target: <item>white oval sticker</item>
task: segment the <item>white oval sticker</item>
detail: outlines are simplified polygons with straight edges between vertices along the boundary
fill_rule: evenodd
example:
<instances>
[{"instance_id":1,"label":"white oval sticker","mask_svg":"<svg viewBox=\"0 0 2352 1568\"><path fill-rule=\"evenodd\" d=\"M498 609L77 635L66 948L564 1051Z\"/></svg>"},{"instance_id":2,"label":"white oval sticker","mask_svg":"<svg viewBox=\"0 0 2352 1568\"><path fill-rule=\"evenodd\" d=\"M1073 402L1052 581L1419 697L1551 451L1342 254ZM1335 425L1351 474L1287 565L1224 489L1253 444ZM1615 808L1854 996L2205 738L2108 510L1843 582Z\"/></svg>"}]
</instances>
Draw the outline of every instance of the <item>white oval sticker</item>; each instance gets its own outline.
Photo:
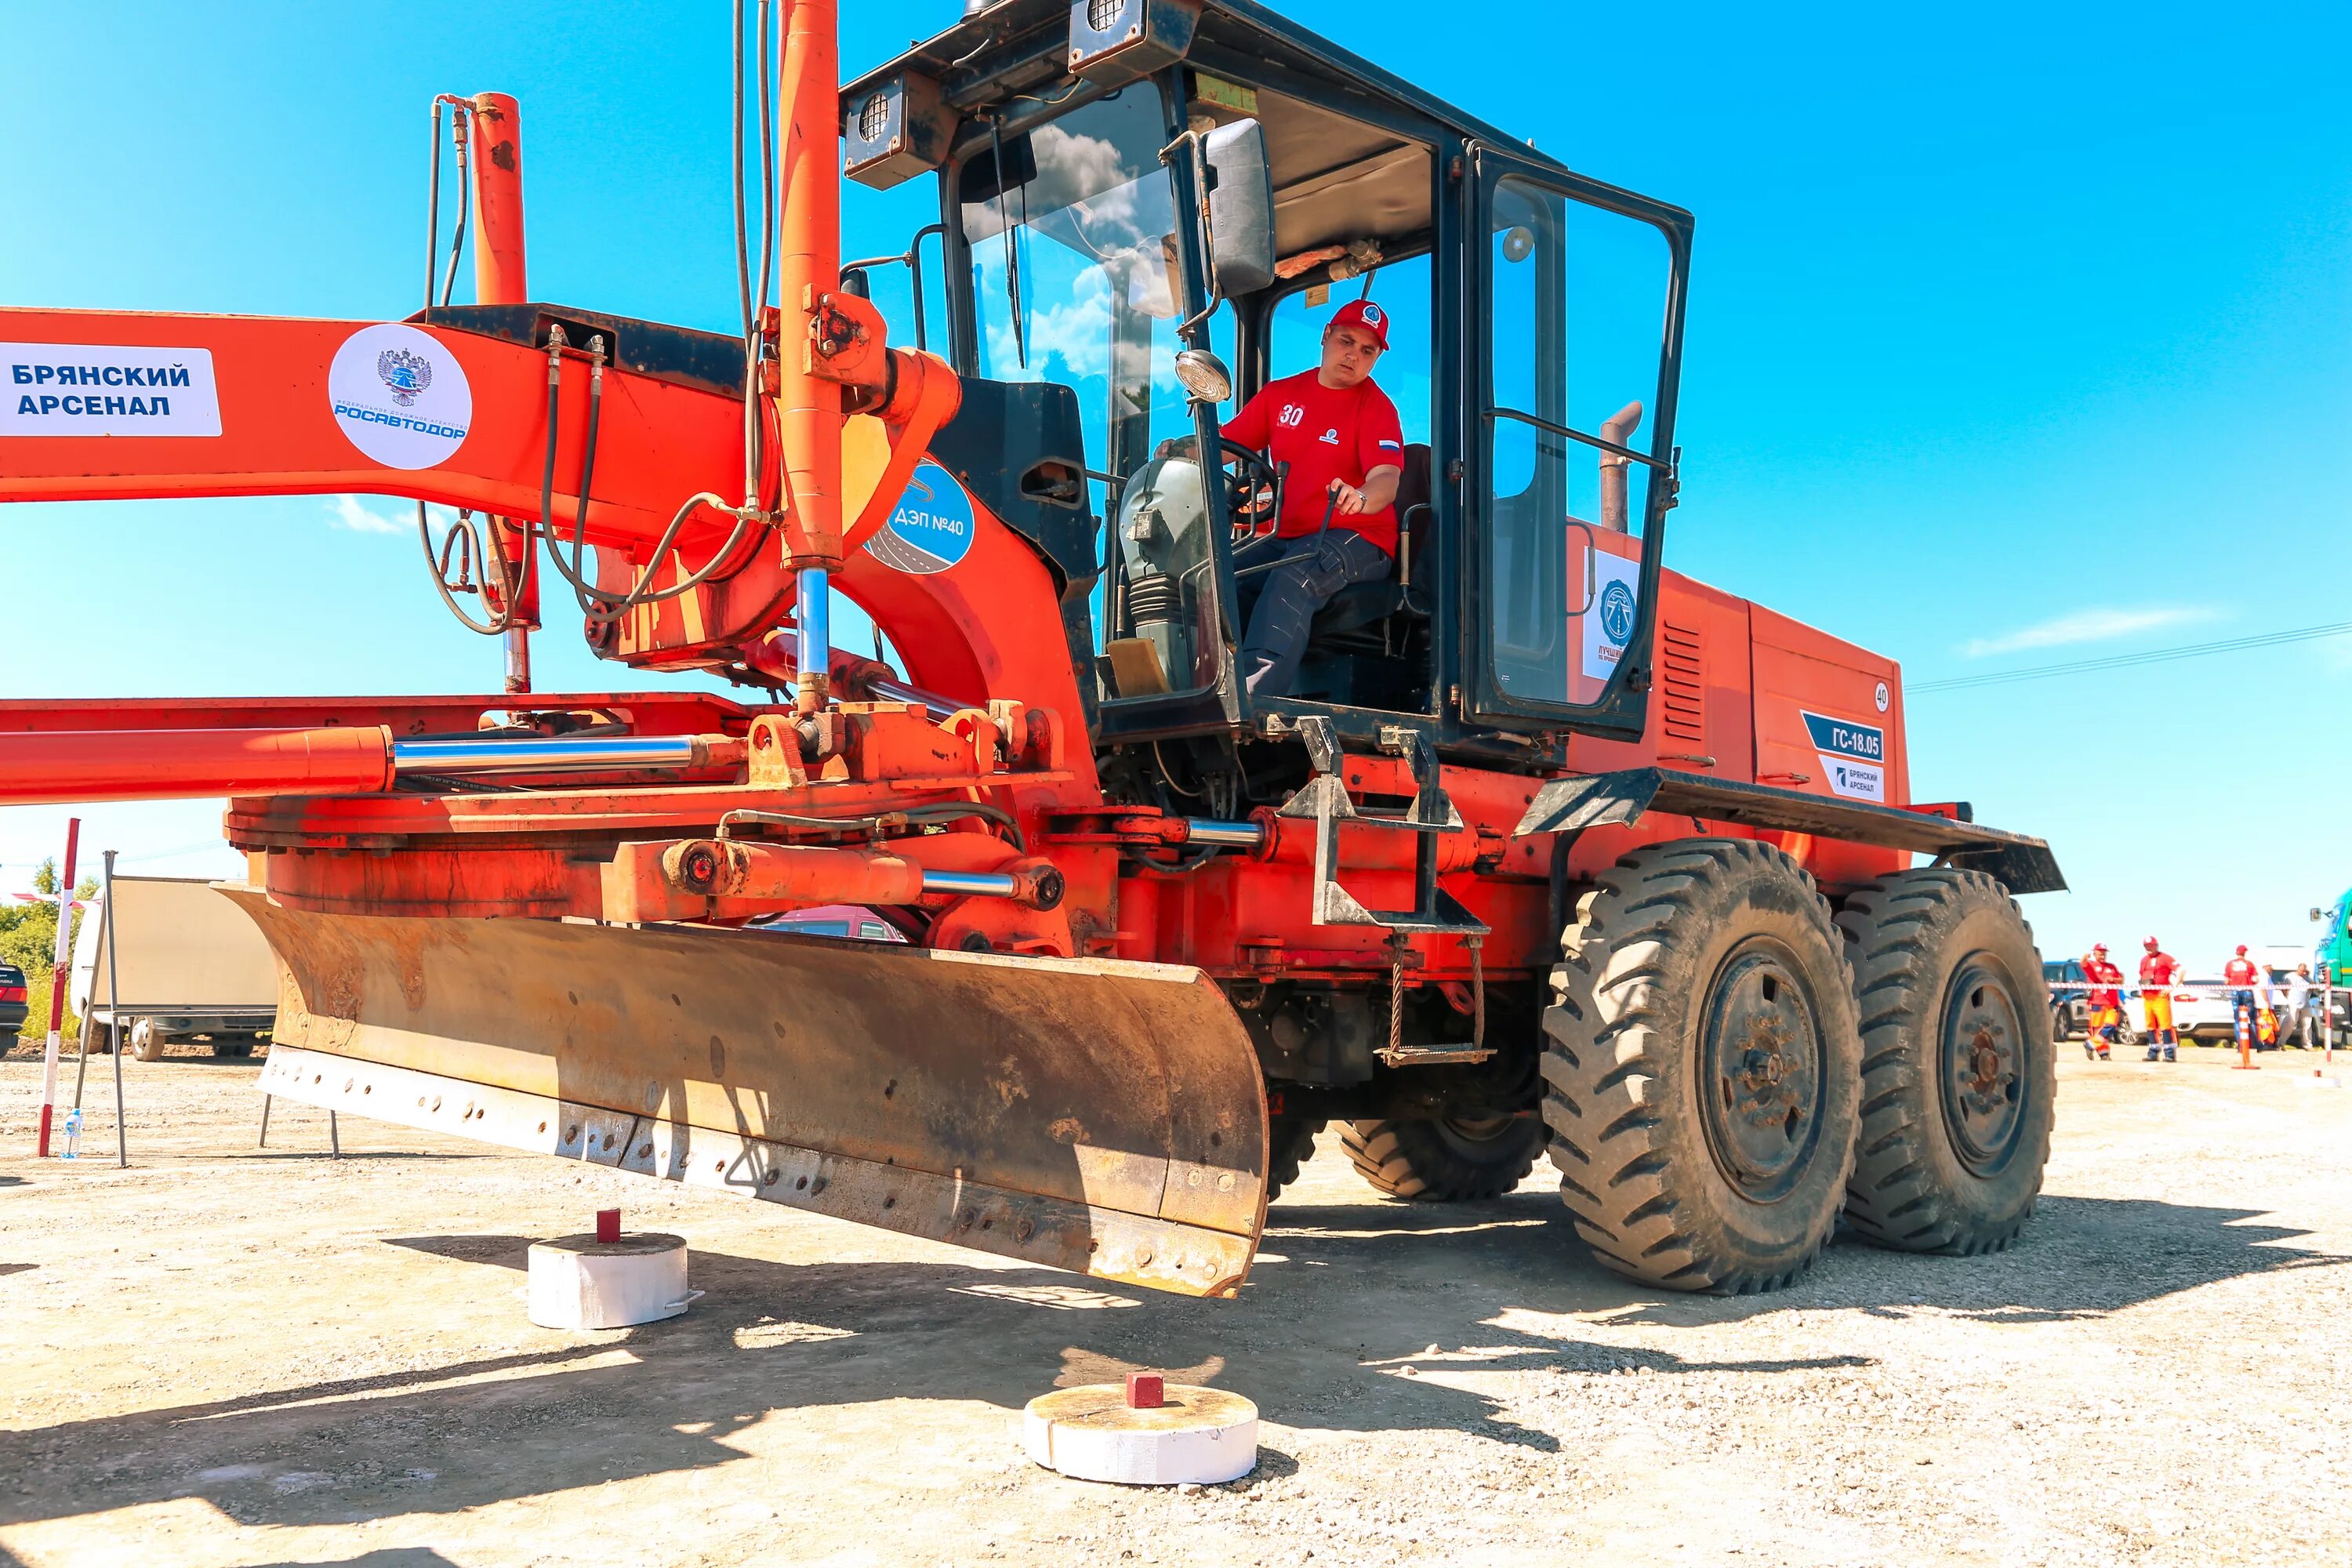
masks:
<instances>
[{"instance_id":1,"label":"white oval sticker","mask_svg":"<svg viewBox=\"0 0 2352 1568\"><path fill-rule=\"evenodd\" d=\"M467 435L472 411L470 387L457 356L428 333L405 323L383 323L362 328L343 342L331 363L329 378L331 404L339 427L362 453L386 467L417 470L437 465L454 455Z\"/></svg>"}]
</instances>

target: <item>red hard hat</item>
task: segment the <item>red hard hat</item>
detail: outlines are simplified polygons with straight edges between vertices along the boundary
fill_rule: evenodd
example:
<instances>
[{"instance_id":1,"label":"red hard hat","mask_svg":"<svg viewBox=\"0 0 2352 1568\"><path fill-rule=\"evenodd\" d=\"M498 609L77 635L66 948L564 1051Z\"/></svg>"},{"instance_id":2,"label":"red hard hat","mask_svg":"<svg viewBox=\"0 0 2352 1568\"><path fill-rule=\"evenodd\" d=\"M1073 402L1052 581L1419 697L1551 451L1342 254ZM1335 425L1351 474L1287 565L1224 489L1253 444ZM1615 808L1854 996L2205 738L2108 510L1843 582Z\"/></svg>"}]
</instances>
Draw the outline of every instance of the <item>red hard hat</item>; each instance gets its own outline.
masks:
<instances>
[{"instance_id":1,"label":"red hard hat","mask_svg":"<svg viewBox=\"0 0 2352 1568\"><path fill-rule=\"evenodd\" d=\"M2150 948L2155 948L2159 946L2158 939L2153 934L2144 939L2144 945Z\"/></svg>"},{"instance_id":2,"label":"red hard hat","mask_svg":"<svg viewBox=\"0 0 2352 1568\"><path fill-rule=\"evenodd\" d=\"M2246 944L2240 944L2235 948L2235 952L2239 955L2244 955L2248 951Z\"/></svg>"},{"instance_id":3,"label":"red hard hat","mask_svg":"<svg viewBox=\"0 0 2352 1568\"><path fill-rule=\"evenodd\" d=\"M1333 317L1327 329L1327 332L1343 326L1357 326L1371 334L1383 353L1389 348L1389 317L1381 306L1368 300L1360 300L1345 304Z\"/></svg>"}]
</instances>

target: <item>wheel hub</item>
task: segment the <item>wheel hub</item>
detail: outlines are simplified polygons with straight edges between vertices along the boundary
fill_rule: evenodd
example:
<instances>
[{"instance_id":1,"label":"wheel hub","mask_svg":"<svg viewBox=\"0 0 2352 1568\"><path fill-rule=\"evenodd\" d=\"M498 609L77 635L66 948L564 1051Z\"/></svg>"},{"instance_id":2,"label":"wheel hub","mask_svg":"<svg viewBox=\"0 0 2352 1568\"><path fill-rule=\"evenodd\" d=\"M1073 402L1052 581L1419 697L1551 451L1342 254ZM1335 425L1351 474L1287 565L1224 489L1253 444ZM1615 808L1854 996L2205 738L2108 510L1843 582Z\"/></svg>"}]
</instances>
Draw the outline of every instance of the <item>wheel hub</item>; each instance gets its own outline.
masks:
<instances>
[{"instance_id":1,"label":"wheel hub","mask_svg":"<svg viewBox=\"0 0 2352 1568\"><path fill-rule=\"evenodd\" d=\"M1799 979L1795 959L1776 942L1759 937L1735 950L1713 980L1701 1017L1700 1091L1703 1127L1717 1167L1733 1185L1755 1201L1769 1202L1785 1195L1801 1177L1819 1136L1824 1055L1812 1000Z\"/></svg>"},{"instance_id":2,"label":"wheel hub","mask_svg":"<svg viewBox=\"0 0 2352 1568\"><path fill-rule=\"evenodd\" d=\"M1939 1049L1945 1117L1956 1152L1971 1169L1987 1175L2000 1168L2016 1148L2025 1123L2026 1098L2021 1068L2025 1044L2020 1013L2006 977L1983 955L1973 956L1958 968L1944 1012Z\"/></svg>"}]
</instances>

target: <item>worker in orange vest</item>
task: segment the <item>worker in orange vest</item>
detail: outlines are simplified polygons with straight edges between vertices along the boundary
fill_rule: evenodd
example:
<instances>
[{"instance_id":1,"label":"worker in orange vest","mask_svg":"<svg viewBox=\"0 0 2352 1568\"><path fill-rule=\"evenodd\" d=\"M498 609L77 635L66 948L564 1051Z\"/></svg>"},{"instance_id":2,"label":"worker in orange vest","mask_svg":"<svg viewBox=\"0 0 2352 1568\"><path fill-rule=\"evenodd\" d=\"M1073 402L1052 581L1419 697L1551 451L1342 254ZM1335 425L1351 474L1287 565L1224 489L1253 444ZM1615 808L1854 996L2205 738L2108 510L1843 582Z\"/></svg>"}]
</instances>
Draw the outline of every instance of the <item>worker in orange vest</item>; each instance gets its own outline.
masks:
<instances>
[{"instance_id":1,"label":"worker in orange vest","mask_svg":"<svg viewBox=\"0 0 2352 1568\"><path fill-rule=\"evenodd\" d=\"M2181 967L2178 961L2161 950L2157 937L2150 935L2144 942L2144 955L2139 965L2139 976L2146 1022L2147 1050L2145 1059L2153 1062L2160 1058L2166 1061L2177 1061L2177 1035L2172 1017L2170 988L2180 979Z\"/></svg>"},{"instance_id":2,"label":"worker in orange vest","mask_svg":"<svg viewBox=\"0 0 2352 1568\"><path fill-rule=\"evenodd\" d=\"M2268 988L2258 965L2249 958L2247 945L2240 944L2224 969L2224 980L2230 991L2240 1061L2234 1066L2241 1070L2260 1070L2252 1060L2258 1007L2255 987L2260 980L2265 992Z\"/></svg>"},{"instance_id":3,"label":"worker in orange vest","mask_svg":"<svg viewBox=\"0 0 2352 1568\"><path fill-rule=\"evenodd\" d=\"M2097 943L2082 963L2086 984L2085 1055L2098 1060L2111 1060L2111 1048L2123 1018L2121 986L2125 980L2124 973L2109 960L2107 947Z\"/></svg>"}]
</instances>

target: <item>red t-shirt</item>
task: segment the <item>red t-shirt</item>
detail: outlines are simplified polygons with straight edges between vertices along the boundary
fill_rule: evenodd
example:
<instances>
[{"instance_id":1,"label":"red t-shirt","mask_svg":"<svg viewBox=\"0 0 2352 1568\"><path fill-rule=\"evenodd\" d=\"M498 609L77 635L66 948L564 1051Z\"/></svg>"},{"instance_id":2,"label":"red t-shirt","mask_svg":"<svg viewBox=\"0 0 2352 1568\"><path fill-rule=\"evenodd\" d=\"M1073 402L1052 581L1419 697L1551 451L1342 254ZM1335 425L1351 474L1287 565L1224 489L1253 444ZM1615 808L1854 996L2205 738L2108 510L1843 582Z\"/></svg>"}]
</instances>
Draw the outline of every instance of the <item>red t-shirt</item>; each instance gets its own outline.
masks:
<instances>
[{"instance_id":1,"label":"red t-shirt","mask_svg":"<svg viewBox=\"0 0 2352 1568\"><path fill-rule=\"evenodd\" d=\"M1403 447L1400 420L1392 402L1368 378L1347 389L1323 386L1318 372L1311 371L1267 384L1221 429L1223 439L1265 452L1273 462L1290 464L1276 534L1287 538L1316 534L1325 516L1329 481L1335 478L1360 489L1370 468L1403 466ZM1397 548L1398 521L1391 507L1350 516L1333 513L1329 526L1359 532L1392 557Z\"/></svg>"},{"instance_id":2,"label":"red t-shirt","mask_svg":"<svg viewBox=\"0 0 2352 1568\"><path fill-rule=\"evenodd\" d=\"M2170 955L2159 952L2143 957L2139 965L2139 976L2143 985L2168 986L2175 983L2180 973L2180 964Z\"/></svg>"},{"instance_id":3,"label":"red t-shirt","mask_svg":"<svg viewBox=\"0 0 2352 1568\"><path fill-rule=\"evenodd\" d=\"M2231 985L2244 988L2251 988L2258 979L2256 966L2249 960L2242 958L2232 958L2225 966L2225 978Z\"/></svg>"}]
</instances>

